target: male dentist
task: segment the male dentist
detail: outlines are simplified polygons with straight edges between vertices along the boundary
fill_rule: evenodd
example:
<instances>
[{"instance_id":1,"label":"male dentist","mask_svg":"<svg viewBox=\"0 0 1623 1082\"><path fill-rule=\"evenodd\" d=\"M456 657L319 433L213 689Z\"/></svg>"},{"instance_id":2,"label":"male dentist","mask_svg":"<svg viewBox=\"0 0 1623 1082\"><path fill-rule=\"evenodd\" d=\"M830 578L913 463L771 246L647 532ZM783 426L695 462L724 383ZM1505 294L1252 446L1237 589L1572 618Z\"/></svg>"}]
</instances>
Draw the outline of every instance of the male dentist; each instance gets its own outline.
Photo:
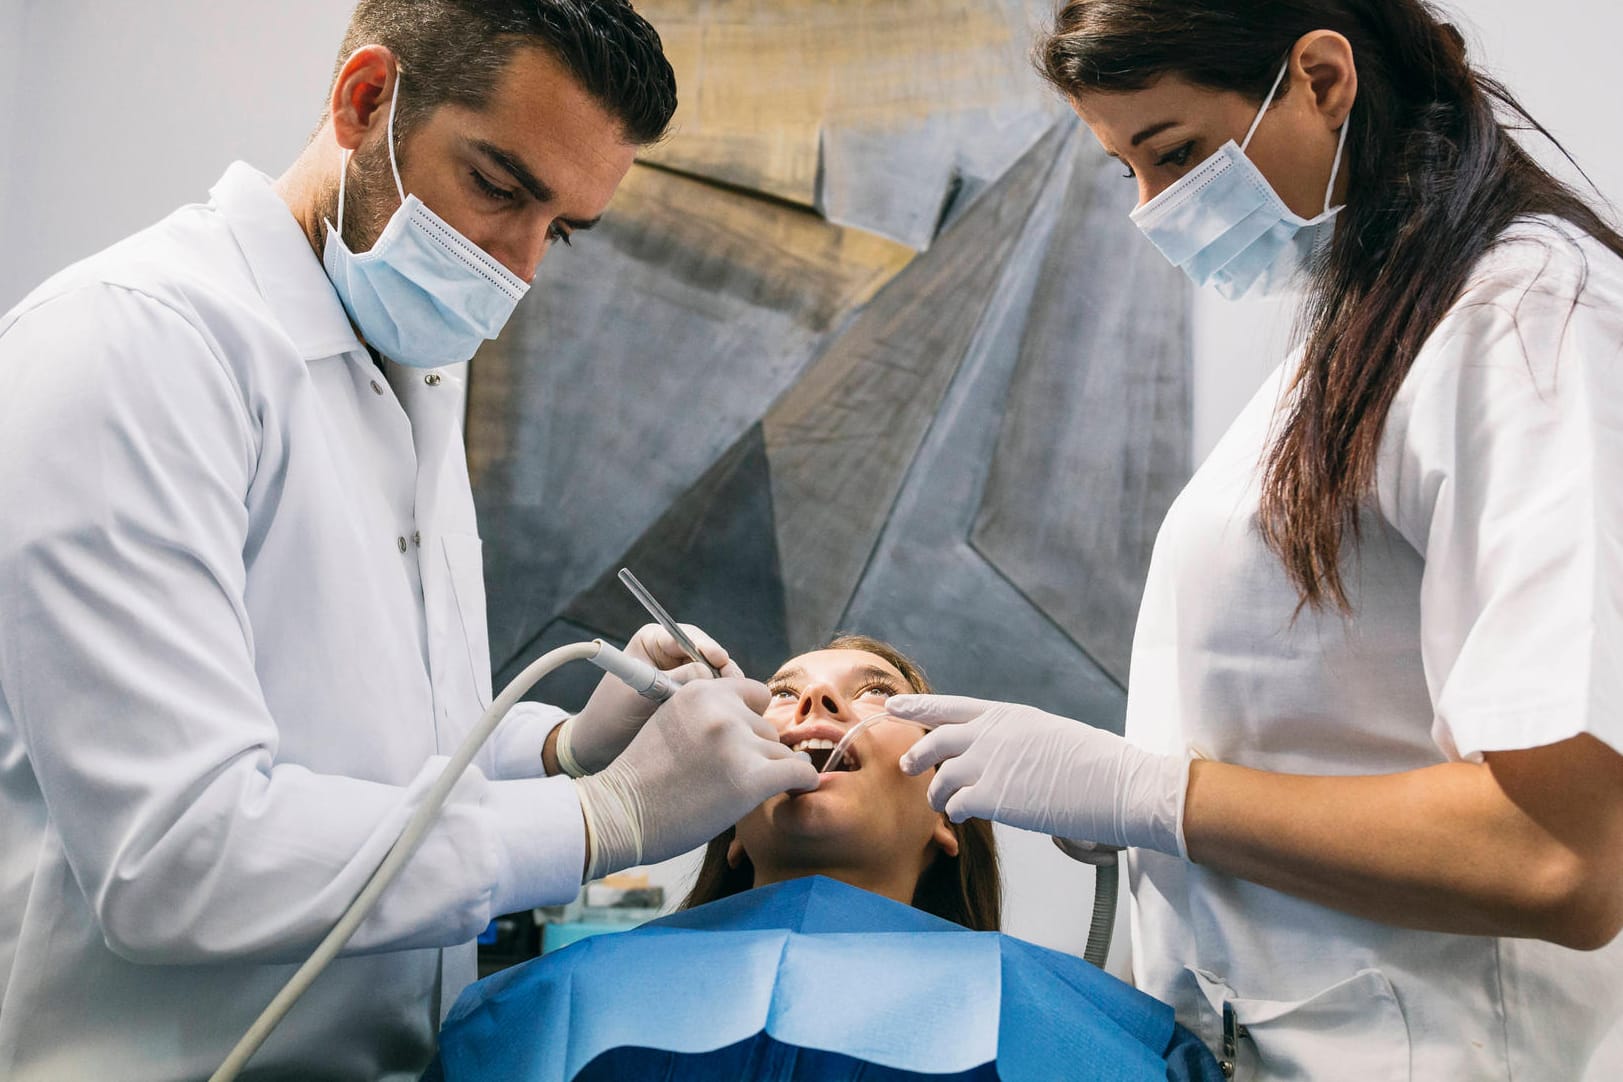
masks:
<instances>
[{"instance_id":1,"label":"male dentist","mask_svg":"<svg viewBox=\"0 0 1623 1082\"><path fill-rule=\"evenodd\" d=\"M501 329L548 250L595 224L641 146L660 138L675 107L675 83L655 31L622 0L362 0L351 20L319 131L279 180L233 164L210 198L51 278L0 320L0 906L0 1078L204 1079L346 906L491 695L481 561L451 366ZM496 914L571 899L584 876L669 857L703 841L772 794L817 783L760 716L767 692L730 669L728 678L690 682L657 711L611 683L575 718L536 704L516 708L460 783L433 832L354 939L252 1061L250 1078L413 1079L428 1060L440 1015L473 973L473 937ZM630 649L666 669L685 661L665 633L645 628ZM726 653L700 637L717 665Z\"/></svg>"}]
</instances>

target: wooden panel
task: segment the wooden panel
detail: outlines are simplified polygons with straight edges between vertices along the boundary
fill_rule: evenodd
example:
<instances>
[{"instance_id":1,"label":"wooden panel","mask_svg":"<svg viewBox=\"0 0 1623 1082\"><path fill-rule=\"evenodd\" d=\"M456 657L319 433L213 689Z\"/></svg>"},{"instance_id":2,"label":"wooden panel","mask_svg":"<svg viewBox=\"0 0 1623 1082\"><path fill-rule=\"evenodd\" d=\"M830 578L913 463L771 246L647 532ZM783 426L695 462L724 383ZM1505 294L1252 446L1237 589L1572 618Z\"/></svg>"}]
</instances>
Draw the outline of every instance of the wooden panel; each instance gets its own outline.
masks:
<instances>
[{"instance_id":1,"label":"wooden panel","mask_svg":"<svg viewBox=\"0 0 1623 1082\"><path fill-rule=\"evenodd\" d=\"M1022 0L892 0L830 4L823 0L780 0L774 3L668 0L640 6L661 33L682 90L672 138L645 152L643 160L817 208L831 220L888 236L922 250L932 241L943 198L960 172L979 184L997 178L1064 109L1031 73L1027 57L1039 4Z\"/></svg>"}]
</instances>

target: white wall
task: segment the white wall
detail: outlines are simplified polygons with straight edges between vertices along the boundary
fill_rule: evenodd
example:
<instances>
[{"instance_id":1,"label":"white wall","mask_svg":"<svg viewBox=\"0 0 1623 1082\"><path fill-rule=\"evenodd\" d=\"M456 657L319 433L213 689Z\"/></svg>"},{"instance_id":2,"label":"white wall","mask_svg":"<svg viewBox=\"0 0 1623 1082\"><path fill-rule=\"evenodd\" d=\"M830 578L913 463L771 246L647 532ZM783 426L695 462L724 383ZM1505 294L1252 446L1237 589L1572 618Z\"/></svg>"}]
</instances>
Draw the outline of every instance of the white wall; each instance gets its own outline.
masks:
<instances>
[{"instance_id":1,"label":"white wall","mask_svg":"<svg viewBox=\"0 0 1623 1082\"><path fill-rule=\"evenodd\" d=\"M327 82L350 7L346 0L278 0L268 3L174 0L109 3L104 0L3 0L0 17L0 85L16 80L15 98L0 113L0 253L0 310L7 309L47 275L190 202L206 199L208 189L233 159L242 158L275 176L292 161L321 113Z\"/></svg>"},{"instance_id":2,"label":"white wall","mask_svg":"<svg viewBox=\"0 0 1623 1082\"><path fill-rule=\"evenodd\" d=\"M9 162L18 151L13 140L18 110L17 93L19 85L23 46L23 0L0 0L0 208L6 207L11 169ZM0 278L0 311L8 306L6 288ZM7 236L0 227L0 242Z\"/></svg>"}]
</instances>

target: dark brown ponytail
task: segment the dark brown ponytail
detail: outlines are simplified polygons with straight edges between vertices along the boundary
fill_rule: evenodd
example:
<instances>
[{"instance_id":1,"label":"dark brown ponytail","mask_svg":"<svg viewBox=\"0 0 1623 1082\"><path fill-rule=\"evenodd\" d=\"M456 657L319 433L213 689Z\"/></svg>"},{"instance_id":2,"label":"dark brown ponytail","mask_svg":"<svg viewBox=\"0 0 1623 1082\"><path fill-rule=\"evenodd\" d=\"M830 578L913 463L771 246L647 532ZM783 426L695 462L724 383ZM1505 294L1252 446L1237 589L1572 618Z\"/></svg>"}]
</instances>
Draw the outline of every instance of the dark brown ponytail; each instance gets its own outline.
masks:
<instances>
[{"instance_id":1,"label":"dark brown ponytail","mask_svg":"<svg viewBox=\"0 0 1623 1082\"><path fill-rule=\"evenodd\" d=\"M1573 190L1543 169L1517 144L1508 127L1530 128L1548 136L1503 86L1469 65L1462 34L1419 0L1069 0L1036 50L1039 69L1068 98L1091 91L1136 91L1168 72L1209 88L1241 92L1261 103L1281 59L1304 34L1324 28L1349 39L1360 76L1348 139L1349 197L1328 258L1318 271L1301 316L1307 337L1294 397L1265 463L1260 527L1297 587L1304 606L1350 608L1340 562L1344 540L1358 540L1358 510L1373 491L1377 453L1388 410L1420 349L1459 297L1473 268L1514 220L1538 214L1562 218L1623 257L1623 239Z\"/></svg>"}]
</instances>

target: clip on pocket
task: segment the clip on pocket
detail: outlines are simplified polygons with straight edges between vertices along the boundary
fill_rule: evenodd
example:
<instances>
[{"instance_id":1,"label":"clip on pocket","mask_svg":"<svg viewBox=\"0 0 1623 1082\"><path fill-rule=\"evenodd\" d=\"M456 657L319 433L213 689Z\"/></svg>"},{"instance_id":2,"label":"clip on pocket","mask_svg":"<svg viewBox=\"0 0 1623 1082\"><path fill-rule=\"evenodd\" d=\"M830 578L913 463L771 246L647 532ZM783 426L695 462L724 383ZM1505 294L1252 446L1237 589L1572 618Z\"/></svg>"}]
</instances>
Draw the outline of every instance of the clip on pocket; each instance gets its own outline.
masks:
<instances>
[{"instance_id":1,"label":"clip on pocket","mask_svg":"<svg viewBox=\"0 0 1623 1082\"><path fill-rule=\"evenodd\" d=\"M1223 1022L1222 1053L1219 1066L1225 1078L1235 1079L1238 1050L1238 1041L1242 1038L1249 1038L1249 1034L1245 1027L1239 1024L1232 1004L1226 1001L1223 1005Z\"/></svg>"}]
</instances>

